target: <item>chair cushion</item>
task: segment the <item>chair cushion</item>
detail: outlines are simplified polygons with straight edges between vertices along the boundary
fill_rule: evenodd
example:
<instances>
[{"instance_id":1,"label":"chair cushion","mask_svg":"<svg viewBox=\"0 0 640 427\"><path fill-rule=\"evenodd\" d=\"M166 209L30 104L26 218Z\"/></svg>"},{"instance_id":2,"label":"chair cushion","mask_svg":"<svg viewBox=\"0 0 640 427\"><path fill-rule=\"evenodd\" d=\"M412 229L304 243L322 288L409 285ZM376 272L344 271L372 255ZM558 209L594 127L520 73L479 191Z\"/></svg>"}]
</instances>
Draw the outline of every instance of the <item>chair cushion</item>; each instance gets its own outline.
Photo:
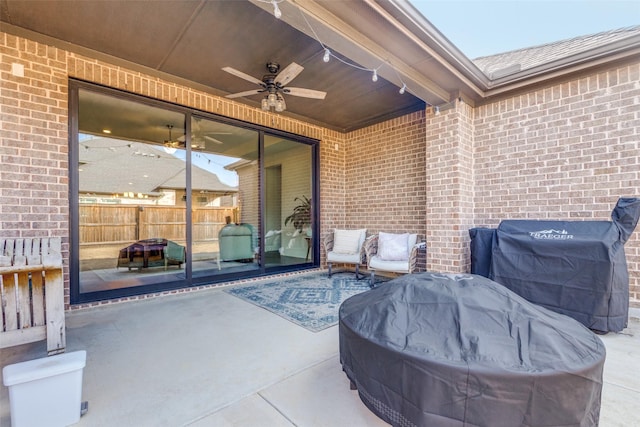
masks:
<instances>
[{"instance_id":1,"label":"chair cushion","mask_svg":"<svg viewBox=\"0 0 640 427\"><path fill-rule=\"evenodd\" d=\"M369 261L369 268L375 270L386 271L398 273L409 273L409 264L408 260L400 261L387 261L380 259L380 257L374 254Z\"/></svg>"},{"instance_id":2,"label":"chair cushion","mask_svg":"<svg viewBox=\"0 0 640 427\"><path fill-rule=\"evenodd\" d=\"M409 233L399 234L380 232L378 240L378 249L377 254L380 259L386 261L407 261L409 258Z\"/></svg>"},{"instance_id":3,"label":"chair cushion","mask_svg":"<svg viewBox=\"0 0 640 427\"><path fill-rule=\"evenodd\" d=\"M350 254L338 253L330 250L327 254L327 262L353 264L361 264L361 257L359 253Z\"/></svg>"},{"instance_id":4,"label":"chair cushion","mask_svg":"<svg viewBox=\"0 0 640 427\"><path fill-rule=\"evenodd\" d=\"M346 230L336 229L334 232L334 241L333 252L343 254L355 254L359 253L362 242L364 239L361 238L366 231L361 229L353 230Z\"/></svg>"}]
</instances>

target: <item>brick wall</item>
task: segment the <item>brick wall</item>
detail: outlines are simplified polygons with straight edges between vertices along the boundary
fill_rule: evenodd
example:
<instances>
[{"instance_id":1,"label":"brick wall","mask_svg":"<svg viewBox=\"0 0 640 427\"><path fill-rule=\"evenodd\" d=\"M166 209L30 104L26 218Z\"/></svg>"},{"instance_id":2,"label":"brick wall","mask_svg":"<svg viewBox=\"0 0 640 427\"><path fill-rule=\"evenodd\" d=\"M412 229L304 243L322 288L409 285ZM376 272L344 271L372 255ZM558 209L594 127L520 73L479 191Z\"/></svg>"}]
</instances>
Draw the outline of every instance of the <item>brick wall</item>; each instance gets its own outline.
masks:
<instances>
[{"instance_id":1,"label":"brick wall","mask_svg":"<svg viewBox=\"0 0 640 427\"><path fill-rule=\"evenodd\" d=\"M425 238L426 182L425 166L426 162L425 141L425 112L421 111L359 130L347 134L347 143L344 166L345 176L345 215L344 226L351 228L367 228L369 233L381 232L409 232L416 233Z\"/></svg>"},{"instance_id":2,"label":"brick wall","mask_svg":"<svg viewBox=\"0 0 640 427\"><path fill-rule=\"evenodd\" d=\"M412 231L428 237L427 267L431 270L457 272L468 271L468 228L475 226L496 226L503 218L608 219L618 196L640 196L640 83L640 64L621 65L600 73L473 108L461 102L437 116L430 109L344 134L256 109L151 76L0 32L0 211L3 236L63 236L64 261L68 266L68 141L67 90L69 76L321 140L320 149L320 214L322 231L337 227L365 227L370 231ZM625 247L630 270L632 304L640 307L640 231L636 231ZM11 63L19 63L25 66L25 77L12 76ZM65 301L68 305L68 271L65 267Z\"/></svg>"},{"instance_id":3,"label":"brick wall","mask_svg":"<svg viewBox=\"0 0 640 427\"><path fill-rule=\"evenodd\" d=\"M67 79L65 53L59 50L0 32L0 229L3 237L36 237L55 236L63 238L62 250L65 267L65 301L68 302L68 240L69 218L68 184ZM14 63L24 66L24 77L12 75L12 67Z\"/></svg>"},{"instance_id":4,"label":"brick wall","mask_svg":"<svg viewBox=\"0 0 640 427\"><path fill-rule=\"evenodd\" d=\"M457 101L437 115L432 108L428 108L426 128L427 136L426 150L427 154L426 181L427 204L426 223L428 248L427 267L429 271L455 272L469 272L470 262L468 229L473 227L474 184L473 179L473 128L472 124L473 112L471 107Z\"/></svg>"},{"instance_id":5,"label":"brick wall","mask_svg":"<svg viewBox=\"0 0 640 427\"><path fill-rule=\"evenodd\" d=\"M430 271L468 272L470 265L468 228L481 226L494 227L503 219L610 220L611 211L619 197L640 197L640 63L614 66L601 72L473 108L458 100L438 115L430 108L423 114L407 116L348 134L344 163L345 179L345 227L367 227L371 232L420 230L426 234L428 244L427 267ZM640 228L625 245L629 269L631 306L640 307ZM407 171L402 178L398 170Z\"/></svg>"},{"instance_id":6,"label":"brick wall","mask_svg":"<svg viewBox=\"0 0 640 427\"><path fill-rule=\"evenodd\" d=\"M320 145L320 165L319 169L320 191L320 209L319 213L321 230L320 229L321 236L329 230L337 228L344 228L346 219L346 177L345 162L347 149L347 145L345 135L341 133L333 131L327 131L324 135L322 143ZM326 253L322 249L320 253L322 265L326 262Z\"/></svg>"},{"instance_id":7,"label":"brick wall","mask_svg":"<svg viewBox=\"0 0 640 427\"><path fill-rule=\"evenodd\" d=\"M496 226L501 219L520 218L566 220L610 220L610 213L619 197L640 197L640 63L610 67L605 71L496 102L475 109L474 127L475 149L475 226ZM640 306L640 230L636 229L635 233L625 246L630 274L630 295L634 305Z\"/></svg>"}]
</instances>

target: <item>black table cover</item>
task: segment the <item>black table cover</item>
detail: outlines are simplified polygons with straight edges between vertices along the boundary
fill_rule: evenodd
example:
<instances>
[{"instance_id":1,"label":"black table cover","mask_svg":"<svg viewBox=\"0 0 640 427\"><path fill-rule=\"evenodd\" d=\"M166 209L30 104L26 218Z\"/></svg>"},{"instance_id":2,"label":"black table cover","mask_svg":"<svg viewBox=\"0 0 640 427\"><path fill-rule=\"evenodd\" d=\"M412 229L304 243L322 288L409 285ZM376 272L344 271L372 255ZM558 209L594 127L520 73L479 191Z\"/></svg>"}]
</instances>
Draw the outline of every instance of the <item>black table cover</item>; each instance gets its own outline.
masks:
<instances>
[{"instance_id":1,"label":"black table cover","mask_svg":"<svg viewBox=\"0 0 640 427\"><path fill-rule=\"evenodd\" d=\"M372 290L349 298L341 305L339 317L340 358L344 371L357 388L362 401L382 419L396 426L598 426L605 347L595 334L573 319L531 303L499 284L478 275L451 275L422 273L403 276Z\"/></svg>"}]
</instances>

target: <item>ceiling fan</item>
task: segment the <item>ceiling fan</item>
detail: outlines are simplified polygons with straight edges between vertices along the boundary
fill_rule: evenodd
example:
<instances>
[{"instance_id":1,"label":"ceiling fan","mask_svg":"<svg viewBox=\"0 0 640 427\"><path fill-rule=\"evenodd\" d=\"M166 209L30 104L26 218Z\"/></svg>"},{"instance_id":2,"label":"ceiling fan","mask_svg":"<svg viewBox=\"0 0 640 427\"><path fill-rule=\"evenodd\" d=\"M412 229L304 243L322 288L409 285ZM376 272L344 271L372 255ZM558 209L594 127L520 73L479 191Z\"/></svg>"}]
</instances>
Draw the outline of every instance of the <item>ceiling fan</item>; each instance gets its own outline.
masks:
<instances>
[{"instance_id":1,"label":"ceiling fan","mask_svg":"<svg viewBox=\"0 0 640 427\"><path fill-rule=\"evenodd\" d=\"M171 124L167 124L166 127L168 128L169 132L169 138L168 140L164 140L164 144L165 150L166 151L171 154L176 151L176 149L180 148L184 148L184 142L179 140L174 140L172 137L172 130L174 126Z\"/></svg>"},{"instance_id":2,"label":"ceiling fan","mask_svg":"<svg viewBox=\"0 0 640 427\"><path fill-rule=\"evenodd\" d=\"M263 110L267 111L272 108L279 112L286 110L283 94L316 99L325 99L326 92L304 88L292 87L287 86L291 81L303 71L304 67L294 62L293 62L280 71L280 65L274 62L270 62L265 65L269 73L264 75L261 80L230 67L225 67L221 69L247 81L257 84L261 88L227 95L226 98L233 98L244 97L262 93L268 94L262 101L261 106Z\"/></svg>"},{"instance_id":3,"label":"ceiling fan","mask_svg":"<svg viewBox=\"0 0 640 427\"><path fill-rule=\"evenodd\" d=\"M191 134L191 149L199 149L201 150L206 148L206 143L209 142L216 144L224 144L224 142L212 136L213 135L230 135L232 132L211 131L205 130L201 124L202 119L197 117L193 117L192 123ZM183 135L177 139L182 142L183 146L187 136Z\"/></svg>"},{"instance_id":4,"label":"ceiling fan","mask_svg":"<svg viewBox=\"0 0 640 427\"><path fill-rule=\"evenodd\" d=\"M202 119L193 117L192 126L191 148L193 149L202 150L206 148L206 143L209 142L216 144L224 144L224 142L210 135L227 135L231 134L230 132L210 131L203 129L200 123ZM169 130L169 139L164 141L165 148L176 149L184 149L186 146L186 135L182 135L174 140L172 137L172 130L174 126L170 124L165 125Z\"/></svg>"}]
</instances>

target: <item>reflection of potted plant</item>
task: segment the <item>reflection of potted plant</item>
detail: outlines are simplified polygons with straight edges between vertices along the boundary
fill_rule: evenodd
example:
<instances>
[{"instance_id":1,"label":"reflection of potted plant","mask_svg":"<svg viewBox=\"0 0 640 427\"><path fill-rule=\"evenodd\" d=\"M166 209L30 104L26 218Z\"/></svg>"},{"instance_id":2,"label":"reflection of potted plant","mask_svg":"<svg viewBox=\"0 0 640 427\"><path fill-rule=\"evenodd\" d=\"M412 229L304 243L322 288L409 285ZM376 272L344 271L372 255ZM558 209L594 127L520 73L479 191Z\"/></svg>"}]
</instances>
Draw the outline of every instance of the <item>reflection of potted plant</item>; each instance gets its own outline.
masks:
<instances>
[{"instance_id":1,"label":"reflection of potted plant","mask_svg":"<svg viewBox=\"0 0 640 427\"><path fill-rule=\"evenodd\" d=\"M297 197L293 200L299 202L299 204L293 208L293 213L287 217L284 222L285 226L290 222L291 222L294 228L300 232L305 228L311 224L311 203L310 199L303 195L301 198Z\"/></svg>"}]
</instances>

